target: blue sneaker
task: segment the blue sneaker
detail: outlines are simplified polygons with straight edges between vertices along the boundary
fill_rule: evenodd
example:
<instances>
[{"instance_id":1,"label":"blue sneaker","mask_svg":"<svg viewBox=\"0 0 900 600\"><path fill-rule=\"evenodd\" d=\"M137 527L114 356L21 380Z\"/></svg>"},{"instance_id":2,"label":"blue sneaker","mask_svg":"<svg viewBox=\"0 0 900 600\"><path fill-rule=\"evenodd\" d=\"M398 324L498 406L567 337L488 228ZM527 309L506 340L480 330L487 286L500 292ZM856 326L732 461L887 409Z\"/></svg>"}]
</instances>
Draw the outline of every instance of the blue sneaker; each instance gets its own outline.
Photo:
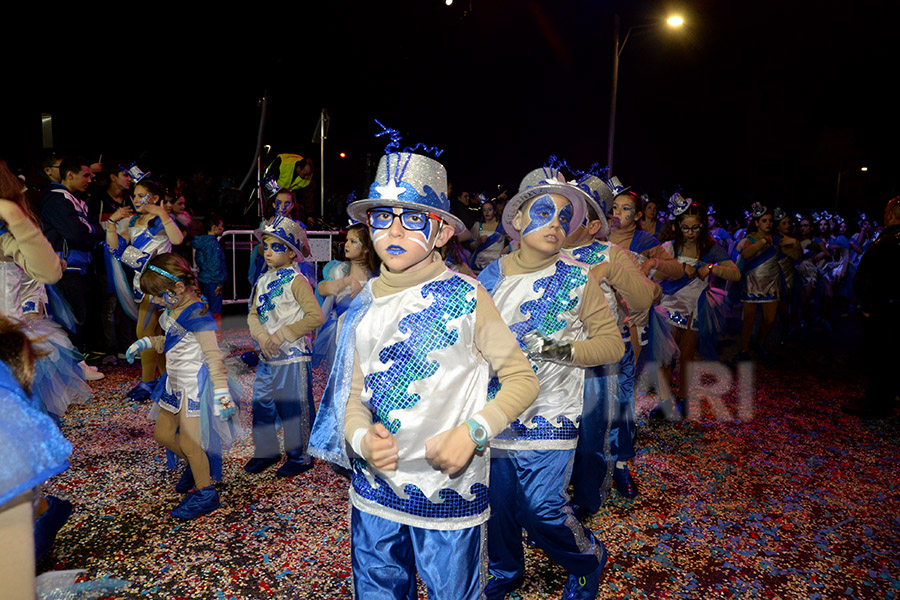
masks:
<instances>
[{"instance_id":1,"label":"blue sneaker","mask_svg":"<svg viewBox=\"0 0 900 600\"><path fill-rule=\"evenodd\" d=\"M626 498L633 500L638 494L638 490L627 465L622 468L614 468L614 482L619 493Z\"/></svg>"},{"instance_id":2,"label":"blue sneaker","mask_svg":"<svg viewBox=\"0 0 900 600\"><path fill-rule=\"evenodd\" d=\"M573 575L569 575L564 588L562 596L562 600L595 600L598 594L600 582L602 575L608 556L605 548L601 543L602 553L599 566L591 573L585 576L577 577ZM598 540L596 543L600 544Z\"/></svg>"},{"instance_id":3,"label":"blue sneaker","mask_svg":"<svg viewBox=\"0 0 900 600\"><path fill-rule=\"evenodd\" d=\"M150 398L150 396L157 383L157 379L152 381L144 382L140 383L130 390L126 395L129 398L137 402L142 402Z\"/></svg>"},{"instance_id":4,"label":"blue sneaker","mask_svg":"<svg viewBox=\"0 0 900 600\"><path fill-rule=\"evenodd\" d=\"M190 490L194 488L195 482L190 466L188 464L175 487L175 492L184 494L190 492Z\"/></svg>"},{"instance_id":5,"label":"blue sneaker","mask_svg":"<svg viewBox=\"0 0 900 600\"><path fill-rule=\"evenodd\" d=\"M70 502L51 495L47 495L48 509L34 521L33 530L35 549L35 559L38 563L49 554L57 534L72 514L73 507Z\"/></svg>"},{"instance_id":6,"label":"blue sneaker","mask_svg":"<svg viewBox=\"0 0 900 600\"><path fill-rule=\"evenodd\" d=\"M213 511L220 507L219 497L214 484L207 487L197 490L189 494L169 513L174 517L181 520L190 520Z\"/></svg>"}]
</instances>

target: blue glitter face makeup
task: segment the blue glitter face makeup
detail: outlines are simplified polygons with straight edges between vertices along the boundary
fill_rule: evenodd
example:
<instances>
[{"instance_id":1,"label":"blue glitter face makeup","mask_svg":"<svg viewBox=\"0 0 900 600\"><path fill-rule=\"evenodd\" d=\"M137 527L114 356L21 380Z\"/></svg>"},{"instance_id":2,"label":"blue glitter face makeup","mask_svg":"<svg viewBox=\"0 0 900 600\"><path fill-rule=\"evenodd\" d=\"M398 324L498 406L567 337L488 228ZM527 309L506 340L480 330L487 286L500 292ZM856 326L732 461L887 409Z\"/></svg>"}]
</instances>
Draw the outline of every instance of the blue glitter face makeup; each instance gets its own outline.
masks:
<instances>
[{"instance_id":1,"label":"blue glitter face makeup","mask_svg":"<svg viewBox=\"0 0 900 600\"><path fill-rule=\"evenodd\" d=\"M291 210L293 202L289 199L285 199L275 198L274 204L275 214L282 216L288 216Z\"/></svg>"},{"instance_id":2,"label":"blue glitter face makeup","mask_svg":"<svg viewBox=\"0 0 900 600\"><path fill-rule=\"evenodd\" d=\"M522 233L523 236L533 232L541 228L552 224L557 218L561 228L566 235L570 232L571 220L574 210L571 203L567 202L563 208L558 208L555 200L549 195L545 195L534 200L528 210L529 223Z\"/></svg>"},{"instance_id":3,"label":"blue glitter face makeup","mask_svg":"<svg viewBox=\"0 0 900 600\"><path fill-rule=\"evenodd\" d=\"M526 235L534 231L551 223L556 212L556 205L550 195L544 195L534 200L528 210L529 224L521 235Z\"/></svg>"},{"instance_id":4,"label":"blue glitter face makeup","mask_svg":"<svg viewBox=\"0 0 900 600\"><path fill-rule=\"evenodd\" d=\"M288 249L286 245L282 243L278 242L273 242L268 245L268 249L275 253L281 254L286 252Z\"/></svg>"}]
</instances>

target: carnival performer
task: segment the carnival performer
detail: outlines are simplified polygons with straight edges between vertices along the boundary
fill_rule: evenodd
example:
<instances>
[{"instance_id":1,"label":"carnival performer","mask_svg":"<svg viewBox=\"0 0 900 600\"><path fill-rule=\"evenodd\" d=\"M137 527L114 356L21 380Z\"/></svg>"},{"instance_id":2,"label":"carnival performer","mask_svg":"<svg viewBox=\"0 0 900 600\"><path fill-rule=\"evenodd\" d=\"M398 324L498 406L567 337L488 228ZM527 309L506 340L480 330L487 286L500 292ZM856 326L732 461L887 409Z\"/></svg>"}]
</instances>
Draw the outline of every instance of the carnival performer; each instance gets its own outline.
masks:
<instances>
[{"instance_id":1,"label":"carnival performer","mask_svg":"<svg viewBox=\"0 0 900 600\"><path fill-rule=\"evenodd\" d=\"M660 220L659 207L658 201L652 198L648 195L644 194L641 198L643 205L643 214L638 223L640 229L658 239L664 228L664 222Z\"/></svg>"},{"instance_id":2,"label":"carnival performer","mask_svg":"<svg viewBox=\"0 0 900 600\"><path fill-rule=\"evenodd\" d=\"M675 399L671 388L672 364L660 365L659 384L660 404L649 413L652 419L667 418L674 421L682 417L687 390L688 365L699 351L705 360L718 360L715 346L716 338L724 327L723 306L724 292L710 286L710 274L732 282L740 281L740 270L709 234L706 210L704 206L687 200L677 193L670 200L670 211L675 221L675 239L664 244L666 251L674 255L681 265L683 273L680 278L661 282L663 296L659 305L654 308L666 319L679 348L679 399Z\"/></svg>"},{"instance_id":3,"label":"carnival performer","mask_svg":"<svg viewBox=\"0 0 900 600\"><path fill-rule=\"evenodd\" d=\"M125 312L136 321L136 338L158 336L162 333L159 325L160 309L152 304L141 289L140 282L144 267L153 256L171 251L173 246L181 243L184 238L182 231L160 203L166 193L162 185L152 180L135 165L129 169L135 182L133 203L137 214L132 214L131 208L126 205L117 209L107 221L106 244L109 251L107 255L107 268L115 283L116 291ZM151 347L141 353L141 382L128 393L128 397L139 401L147 399L155 386L158 376L166 371L165 356L158 353ZM122 265L134 270L133 282L129 289Z\"/></svg>"},{"instance_id":4,"label":"carnival performer","mask_svg":"<svg viewBox=\"0 0 900 600\"><path fill-rule=\"evenodd\" d=\"M377 266L379 262L366 225L362 223L355 223L347 229L344 250L345 262L331 261L323 267L323 280L316 287L325 320L316 332L313 348L313 367L325 366L330 371L334 355L340 320L346 310L368 280L377 274Z\"/></svg>"},{"instance_id":5,"label":"carnival performer","mask_svg":"<svg viewBox=\"0 0 900 600\"><path fill-rule=\"evenodd\" d=\"M636 224L643 214L641 198L627 187L622 185L618 177L613 177L607 182L613 194L611 228L608 238L611 242L624 249L631 251L640 264L642 273L657 280L676 278L680 277L682 272L681 265L665 249L658 239L638 228ZM629 323L634 352L634 360L638 361L642 350L649 342L649 313L645 311L632 311L630 315Z\"/></svg>"},{"instance_id":6,"label":"carnival performer","mask_svg":"<svg viewBox=\"0 0 900 600\"><path fill-rule=\"evenodd\" d=\"M258 474L282 459L275 425L280 420L284 437L285 462L276 472L277 477L294 477L314 467L314 460L308 453L309 432L315 417L310 364L312 352L310 336L324 321L319 304L309 283L303 275L299 263L311 256L305 230L300 223L283 216L275 216L269 224L255 232L267 267L253 289L248 321L251 335L261 350L261 357L254 380L252 409L254 454L244 467L245 472Z\"/></svg>"},{"instance_id":7,"label":"carnival performer","mask_svg":"<svg viewBox=\"0 0 900 600\"><path fill-rule=\"evenodd\" d=\"M348 206L350 217L367 223L382 265L379 276L369 281L345 313L334 364L313 432L314 454L351 469L351 551L355 597L407 599L415 594L417 570L432 599L471 600L483 598L486 574L483 565L489 504L488 471L491 462L488 442L535 400L538 381L486 291L474 280L447 269L435 250L466 228L449 210L446 170L440 163L422 154L395 151L400 142L393 136L366 197ZM503 388L488 402L489 370L496 373Z\"/></svg>"},{"instance_id":8,"label":"carnival performer","mask_svg":"<svg viewBox=\"0 0 900 600\"><path fill-rule=\"evenodd\" d=\"M603 270L559 255L568 233L585 220L586 192L564 180L555 167L549 166L528 173L504 210L503 222L511 237L519 242L519 248L488 266L478 275L522 349L527 352L541 384L537 400L492 442L491 481L491 516L488 533L490 582L484 594L489 599L499 599L522 584L525 570L521 531L524 527L532 541L568 572L563 598L595 598L608 553L602 542L579 522L568 503L566 489L577 442L584 401L585 367L617 364L624 355L624 343L599 282Z\"/></svg>"},{"instance_id":9,"label":"carnival performer","mask_svg":"<svg viewBox=\"0 0 900 600\"><path fill-rule=\"evenodd\" d=\"M3 597L10 600L32 600L36 597L35 586L36 542L40 543L46 541L39 533L40 522L56 518L55 511L36 515L34 506L39 503L41 483L68 469L72 447L48 415L44 414L30 393L37 352L30 344L29 335L20 329L22 325L0 314L0 409L4 417L0 421L0 487L0 546L0 579L3 583ZM52 532L53 538L60 527L55 527ZM0 200L1 205L9 200Z\"/></svg>"},{"instance_id":10,"label":"carnival performer","mask_svg":"<svg viewBox=\"0 0 900 600\"><path fill-rule=\"evenodd\" d=\"M777 233L773 232L775 222L773 211L756 201L751 207L752 219L748 225L747 234L738 244L735 250L739 254L738 267L742 273L740 300L743 306L742 313L741 346L736 360L745 361L750 359L749 351L753 342L753 347L761 359L767 359L765 343L774 325L782 290L781 271L778 258L779 250L785 241ZM761 320L756 341L752 340L758 309L761 314Z\"/></svg>"},{"instance_id":11,"label":"carnival performer","mask_svg":"<svg viewBox=\"0 0 900 600\"><path fill-rule=\"evenodd\" d=\"M773 212L775 223L776 231L781 240L778 249L778 261L780 270L782 286L778 307L781 323L781 344L785 343L791 331L799 327L800 323L800 312L801 290L797 281L800 277L797 273L797 264L802 259L803 251L799 241L792 236L792 216L780 207L776 207Z\"/></svg>"},{"instance_id":12,"label":"carnival performer","mask_svg":"<svg viewBox=\"0 0 900 600\"><path fill-rule=\"evenodd\" d=\"M478 221L471 227L472 250L469 265L476 275L486 266L508 251L508 238L497 213L497 208L494 200L484 200L480 207L483 217L483 221Z\"/></svg>"},{"instance_id":13,"label":"carnival performer","mask_svg":"<svg viewBox=\"0 0 900 600\"><path fill-rule=\"evenodd\" d=\"M574 229L566 239L562 254L596 268L602 290L610 310L615 317L625 344L625 352L618 364L588 367L585 372L584 401L571 481L574 491L572 502L575 515L581 517L597 512L607 496L613 482L621 495L629 499L635 498L639 492L627 463L635 456L634 441L635 437L634 394L635 363L630 330L626 320L631 312L646 312L659 300L662 290L641 271L636 260L630 252L604 240L609 230L606 215L606 207L612 199L612 192L603 180L592 174L584 174L574 183L586 193L587 213L584 224Z\"/></svg>"},{"instance_id":14,"label":"carnival performer","mask_svg":"<svg viewBox=\"0 0 900 600\"><path fill-rule=\"evenodd\" d=\"M36 362L32 385L34 394L45 410L56 420L63 416L71 403L89 401L92 391L85 381L84 358L72 344L64 330L47 315L47 306L49 299L46 285L58 281L62 272L61 261L39 229L37 220L28 208L26 194L21 181L10 172L4 161L0 160L0 284L4 293L0 297L0 313L20 322L41 359ZM59 293L52 291L60 322L74 328L74 318Z\"/></svg>"},{"instance_id":15,"label":"carnival performer","mask_svg":"<svg viewBox=\"0 0 900 600\"><path fill-rule=\"evenodd\" d=\"M239 417L236 413L239 393L234 385L229 382L216 337L216 323L205 302L201 300L199 288L191 267L182 257L173 253L162 253L150 260L140 277L141 290L147 299L165 308L159 320L164 335L142 337L127 349L126 358L131 363L137 354L151 349L167 357L167 371L161 375L150 397L155 403L150 416L156 420L154 437L161 445L188 463L175 488L176 492L189 494L169 513L179 520L189 520L217 509L220 505L213 477L221 479L221 456L228 450L239 435Z\"/></svg>"}]
</instances>

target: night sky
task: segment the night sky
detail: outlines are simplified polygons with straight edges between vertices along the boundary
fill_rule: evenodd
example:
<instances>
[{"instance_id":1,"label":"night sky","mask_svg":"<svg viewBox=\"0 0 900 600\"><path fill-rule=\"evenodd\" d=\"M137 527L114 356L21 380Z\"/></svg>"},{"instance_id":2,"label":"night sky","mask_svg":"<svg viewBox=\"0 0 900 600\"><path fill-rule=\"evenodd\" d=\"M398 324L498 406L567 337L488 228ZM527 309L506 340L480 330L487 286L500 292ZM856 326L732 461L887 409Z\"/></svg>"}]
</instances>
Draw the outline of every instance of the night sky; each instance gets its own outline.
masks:
<instances>
[{"instance_id":1,"label":"night sky","mask_svg":"<svg viewBox=\"0 0 900 600\"><path fill-rule=\"evenodd\" d=\"M33 32L37 42L7 55L8 76L22 85L6 85L1 154L16 165L40 147L40 112L53 113L55 145L59 150L145 161L155 170L188 173L198 169L242 181L252 163L260 118L259 97L268 97L264 142L275 152L295 152L318 160L319 148L310 141L321 108L332 117L326 148L326 198L364 190L368 171L385 147L374 119L401 131L404 144L438 146L454 187L489 194L498 184L515 190L522 176L554 154L580 170L606 162L614 12L621 16L622 36L629 27L662 20L672 6L685 17L686 26L678 32L661 25L633 32L621 56L614 173L638 191L660 196L681 186L683 194L737 213L755 200L797 209L834 206L838 172L842 170L841 212L848 216L858 208L879 213L887 199L900 193L897 144L900 122L890 90L895 86L898 53L887 2L706 0L679 5L645 1L458 0L449 8L440 0L407 0L396 2L298 2L287 7L248 2L240 11L188 11L162 14L150 5L57 20Z\"/></svg>"}]
</instances>

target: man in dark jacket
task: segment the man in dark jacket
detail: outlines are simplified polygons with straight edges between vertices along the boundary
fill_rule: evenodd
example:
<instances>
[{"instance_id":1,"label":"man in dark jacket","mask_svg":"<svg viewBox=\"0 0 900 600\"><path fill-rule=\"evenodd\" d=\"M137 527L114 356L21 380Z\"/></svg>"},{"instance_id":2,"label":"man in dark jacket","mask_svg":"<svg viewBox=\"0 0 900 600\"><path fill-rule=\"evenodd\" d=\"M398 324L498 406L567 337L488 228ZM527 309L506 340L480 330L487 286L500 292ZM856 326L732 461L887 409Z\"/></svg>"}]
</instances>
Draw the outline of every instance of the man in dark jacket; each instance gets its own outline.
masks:
<instances>
[{"instance_id":1,"label":"man in dark jacket","mask_svg":"<svg viewBox=\"0 0 900 600\"><path fill-rule=\"evenodd\" d=\"M77 196L86 192L93 176L86 160L64 158L59 167L59 183L50 183L44 190L40 205L41 220L44 234L67 265L62 278L57 285L63 296L69 304L76 322L76 331L70 334L72 344L83 353L83 328L87 314L87 270L92 258L92 252L98 241L99 225L91 221L86 203Z\"/></svg>"},{"instance_id":2,"label":"man in dark jacket","mask_svg":"<svg viewBox=\"0 0 900 600\"><path fill-rule=\"evenodd\" d=\"M858 298L862 321L862 347L868 381L865 398L861 401L849 403L843 407L844 412L871 419L883 419L893 416L895 401L900 388L896 371L900 357L898 342L900 338L900 237L900 197L895 197L888 202L885 212L885 227L878 239L871 244L861 259L853 280L853 286Z\"/></svg>"}]
</instances>

